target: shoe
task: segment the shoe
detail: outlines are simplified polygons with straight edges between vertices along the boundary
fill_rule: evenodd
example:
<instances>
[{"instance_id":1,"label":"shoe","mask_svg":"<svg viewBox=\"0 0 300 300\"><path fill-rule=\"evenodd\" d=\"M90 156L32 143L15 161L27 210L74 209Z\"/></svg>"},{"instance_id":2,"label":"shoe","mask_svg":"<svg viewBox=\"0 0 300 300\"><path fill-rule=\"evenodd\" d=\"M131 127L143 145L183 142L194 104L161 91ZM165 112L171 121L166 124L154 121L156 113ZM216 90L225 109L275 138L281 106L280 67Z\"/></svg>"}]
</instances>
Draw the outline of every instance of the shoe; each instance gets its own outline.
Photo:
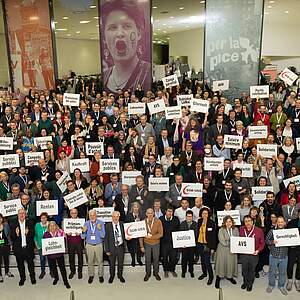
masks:
<instances>
[{"instance_id":1,"label":"shoe","mask_svg":"<svg viewBox=\"0 0 300 300\"><path fill-rule=\"evenodd\" d=\"M282 294L283 295L287 296L288 294L288 293L284 287L283 287L279 288L279 289Z\"/></svg>"},{"instance_id":2,"label":"shoe","mask_svg":"<svg viewBox=\"0 0 300 300\"><path fill-rule=\"evenodd\" d=\"M134 266L136 265L134 261L132 261L131 264L132 267L136 267Z\"/></svg>"},{"instance_id":3,"label":"shoe","mask_svg":"<svg viewBox=\"0 0 300 300\"><path fill-rule=\"evenodd\" d=\"M293 283L292 285L292 280L288 280L286 287L287 291L291 291L292 289Z\"/></svg>"},{"instance_id":4,"label":"shoe","mask_svg":"<svg viewBox=\"0 0 300 300\"><path fill-rule=\"evenodd\" d=\"M198 279L198 280L202 280L208 276L205 274L203 274L199 276Z\"/></svg>"},{"instance_id":5,"label":"shoe","mask_svg":"<svg viewBox=\"0 0 300 300\"><path fill-rule=\"evenodd\" d=\"M25 280L20 280L19 282L19 286L24 286L24 284Z\"/></svg>"},{"instance_id":6,"label":"shoe","mask_svg":"<svg viewBox=\"0 0 300 300\"><path fill-rule=\"evenodd\" d=\"M195 276L193 272L190 272L191 279L192 278L196 277Z\"/></svg>"},{"instance_id":7,"label":"shoe","mask_svg":"<svg viewBox=\"0 0 300 300\"><path fill-rule=\"evenodd\" d=\"M10 272L9 272L4 275L7 277L12 278L15 276Z\"/></svg>"},{"instance_id":8,"label":"shoe","mask_svg":"<svg viewBox=\"0 0 300 300\"><path fill-rule=\"evenodd\" d=\"M102 283L104 282L104 277L102 276L100 277L99 278L99 282Z\"/></svg>"},{"instance_id":9,"label":"shoe","mask_svg":"<svg viewBox=\"0 0 300 300\"><path fill-rule=\"evenodd\" d=\"M211 285L213 282L213 277L209 278L209 279L207 283L207 285Z\"/></svg>"},{"instance_id":10,"label":"shoe","mask_svg":"<svg viewBox=\"0 0 300 300\"><path fill-rule=\"evenodd\" d=\"M164 273L164 278L169 278L169 273L170 272L166 271Z\"/></svg>"},{"instance_id":11,"label":"shoe","mask_svg":"<svg viewBox=\"0 0 300 300\"><path fill-rule=\"evenodd\" d=\"M267 293L271 293L274 287L270 286L268 286L266 290Z\"/></svg>"},{"instance_id":12,"label":"shoe","mask_svg":"<svg viewBox=\"0 0 300 300\"><path fill-rule=\"evenodd\" d=\"M39 274L39 279L42 280L46 274L45 272L41 272L40 276Z\"/></svg>"},{"instance_id":13,"label":"shoe","mask_svg":"<svg viewBox=\"0 0 300 300\"><path fill-rule=\"evenodd\" d=\"M241 289L246 289L246 287L247 287L245 283L244 282L241 286Z\"/></svg>"},{"instance_id":14,"label":"shoe","mask_svg":"<svg viewBox=\"0 0 300 300\"><path fill-rule=\"evenodd\" d=\"M185 278L185 273L182 273L181 276L181 278Z\"/></svg>"},{"instance_id":15,"label":"shoe","mask_svg":"<svg viewBox=\"0 0 300 300\"><path fill-rule=\"evenodd\" d=\"M73 278L75 274L76 273L72 272L69 274L69 279L73 279Z\"/></svg>"},{"instance_id":16,"label":"shoe","mask_svg":"<svg viewBox=\"0 0 300 300\"><path fill-rule=\"evenodd\" d=\"M143 263L140 259L138 262L139 266L143 266Z\"/></svg>"},{"instance_id":17,"label":"shoe","mask_svg":"<svg viewBox=\"0 0 300 300\"><path fill-rule=\"evenodd\" d=\"M83 277L82 273L78 273L78 279L82 279Z\"/></svg>"},{"instance_id":18,"label":"shoe","mask_svg":"<svg viewBox=\"0 0 300 300\"><path fill-rule=\"evenodd\" d=\"M121 283L125 283L125 280L123 276L119 276L121 277L118 277Z\"/></svg>"},{"instance_id":19,"label":"shoe","mask_svg":"<svg viewBox=\"0 0 300 300\"><path fill-rule=\"evenodd\" d=\"M31 284L34 285L36 284L36 279L34 278L31 279Z\"/></svg>"},{"instance_id":20,"label":"shoe","mask_svg":"<svg viewBox=\"0 0 300 300\"><path fill-rule=\"evenodd\" d=\"M0 277L0 283L2 283L4 281L2 275Z\"/></svg>"},{"instance_id":21,"label":"shoe","mask_svg":"<svg viewBox=\"0 0 300 300\"><path fill-rule=\"evenodd\" d=\"M161 281L161 278L158 274L153 276L155 277L157 281Z\"/></svg>"},{"instance_id":22,"label":"shoe","mask_svg":"<svg viewBox=\"0 0 300 300\"><path fill-rule=\"evenodd\" d=\"M66 281L65 286L68 290L69 289L71 288L70 284L67 282Z\"/></svg>"},{"instance_id":23,"label":"shoe","mask_svg":"<svg viewBox=\"0 0 300 300\"><path fill-rule=\"evenodd\" d=\"M296 280L298 281L294 281L296 282L294 283L297 291L300 292L300 280Z\"/></svg>"},{"instance_id":24,"label":"shoe","mask_svg":"<svg viewBox=\"0 0 300 300\"><path fill-rule=\"evenodd\" d=\"M194 264L197 264L199 260L199 256L195 256L194 260Z\"/></svg>"},{"instance_id":25,"label":"shoe","mask_svg":"<svg viewBox=\"0 0 300 300\"><path fill-rule=\"evenodd\" d=\"M255 278L260 278L260 276L259 272L256 272L255 274Z\"/></svg>"},{"instance_id":26,"label":"shoe","mask_svg":"<svg viewBox=\"0 0 300 300\"><path fill-rule=\"evenodd\" d=\"M231 282L231 283L235 285L236 284L237 284L236 280L233 278L227 278L227 280Z\"/></svg>"},{"instance_id":27,"label":"shoe","mask_svg":"<svg viewBox=\"0 0 300 300\"><path fill-rule=\"evenodd\" d=\"M149 275L145 275L144 280L145 282L149 280L150 276Z\"/></svg>"},{"instance_id":28,"label":"shoe","mask_svg":"<svg viewBox=\"0 0 300 300\"><path fill-rule=\"evenodd\" d=\"M218 275L216 278L215 284L215 288L220 289L220 283L221 279Z\"/></svg>"},{"instance_id":29,"label":"shoe","mask_svg":"<svg viewBox=\"0 0 300 300\"><path fill-rule=\"evenodd\" d=\"M114 277L110 276L112 277L109 277L108 283L110 284L113 283L114 279Z\"/></svg>"},{"instance_id":30,"label":"shoe","mask_svg":"<svg viewBox=\"0 0 300 300\"><path fill-rule=\"evenodd\" d=\"M250 292L252 291L252 285L250 285L247 287L247 291Z\"/></svg>"},{"instance_id":31,"label":"shoe","mask_svg":"<svg viewBox=\"0 0 300 300\"><path fill-rule=\"evenodd\" d=\"M178 276L176 272L174 271L172 272L171 273L174 278L175 278L179 277Z\"/></svg>"},{"instance_id":32,"label":"shoe","mask_svg":"<svg viewBox=\"0 0 300 300\"><path fill-rule=\"evenodd\" d=\"M90 276L88 280L88 282L90 285L93 281L94 277L92 276Z\"/></svg>"},{"instance_id":33,"label":"shoe","mask_svg":"<svg viewBox=\"0 0 300 300\"><path fill-rule=\"evenodd\" d=\"M58 279L54 279L53 284L53 285L57 285Z\"/></svg>"}]
</instances>

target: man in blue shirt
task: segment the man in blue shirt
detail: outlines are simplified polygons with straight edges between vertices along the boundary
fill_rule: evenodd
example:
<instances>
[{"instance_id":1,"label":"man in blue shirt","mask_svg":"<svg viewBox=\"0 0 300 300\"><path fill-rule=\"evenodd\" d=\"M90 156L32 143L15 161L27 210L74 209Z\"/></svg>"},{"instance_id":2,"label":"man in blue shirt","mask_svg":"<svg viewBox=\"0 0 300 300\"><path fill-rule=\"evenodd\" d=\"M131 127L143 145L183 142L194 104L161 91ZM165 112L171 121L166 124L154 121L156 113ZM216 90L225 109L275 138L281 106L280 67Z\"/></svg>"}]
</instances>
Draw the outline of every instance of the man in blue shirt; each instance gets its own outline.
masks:
<instances>
[{"instance_id":1,"label":"man in blue shirt","mask_svg":"<svg viewBox=\"0 0 300 300\"><path fill-rule=\"evenodd\" d=\"M94 268L94 260L98 265L98 274L100 283L104 282L103 274L104 276L103 261L103 243L105 235L105 225L101 220L97 219L97 215L95 210L89 210L89 221L85 222L82 232L81 237L86 240L86 252L88 260L88 273L89 277L88 282L90 285L93 281L95 273Z\"/></svg>"}]
</instances>

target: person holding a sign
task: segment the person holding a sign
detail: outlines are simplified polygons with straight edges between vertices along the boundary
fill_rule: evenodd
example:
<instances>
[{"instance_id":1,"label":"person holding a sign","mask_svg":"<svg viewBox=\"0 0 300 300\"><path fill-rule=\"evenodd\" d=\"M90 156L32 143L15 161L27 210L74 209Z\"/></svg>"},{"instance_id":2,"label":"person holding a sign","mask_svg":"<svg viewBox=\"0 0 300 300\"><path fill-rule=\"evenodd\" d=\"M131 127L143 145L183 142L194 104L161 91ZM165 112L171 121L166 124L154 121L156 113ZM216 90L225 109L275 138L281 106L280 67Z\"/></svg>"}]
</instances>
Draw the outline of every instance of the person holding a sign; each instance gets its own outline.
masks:
<instances>
[{"instance_id":1,"label":"person holding a sign","mask_svg":"<svg viewBox=\"0 0 300 300\"><path fill-rule=\"evenodd\" d=\"M275 278L278 269L278 287L280 291L284 296L288 294L285 288L286 278L286 274L288 258L288 247L276 247L277 242L274 238L274 229L271 229L268 233L266 237L265 244L269 247L270 251L269 260L269 272L268 276L269 282L267 289L266 288L267 293L271 293L275 286ZM280 215L277 219L276 231L285 228L285 219Z\"/></svg>"},{"instance_id":2,"label":"person holding a sign","mask_svg":"<svg viewBox=\"0 0 300 300\"><path fill-rule=\"evenodd\" d=\"M241 254L240 258L242 266L243 283L241 286L242 289L247 289L248 293L252 291L255 275L255 269L259 258L258 254L264 249L265 243L264 235L262 230L254 225L254 220L248 215L244 217L244 225L240 227L240 231L239 232L240 236L245 237L251 237L255 239L255 250L253 254Z\"/></svg>"},{"instance_id":3,"label":"person holding a sign","mask_svg":"<svg viewBox=\"0 0 300 300\"><path fill-rule=\"evenodd\" d=\"M71 288L68 281L66 268L65 266L64 253L55 253L57 254L53 254L47 255L48 262L51 273L52 274L54 278L53 285L56 285L59 280L59 277L57 269L57 265L58 265L64 284L67 289ZM62 229L59 228L57 224L54 221L50 221L48 225L47 231L44 234L43 239L45 239L57 237L64 237L65 235Z\"/></svg>"}]
</instances>

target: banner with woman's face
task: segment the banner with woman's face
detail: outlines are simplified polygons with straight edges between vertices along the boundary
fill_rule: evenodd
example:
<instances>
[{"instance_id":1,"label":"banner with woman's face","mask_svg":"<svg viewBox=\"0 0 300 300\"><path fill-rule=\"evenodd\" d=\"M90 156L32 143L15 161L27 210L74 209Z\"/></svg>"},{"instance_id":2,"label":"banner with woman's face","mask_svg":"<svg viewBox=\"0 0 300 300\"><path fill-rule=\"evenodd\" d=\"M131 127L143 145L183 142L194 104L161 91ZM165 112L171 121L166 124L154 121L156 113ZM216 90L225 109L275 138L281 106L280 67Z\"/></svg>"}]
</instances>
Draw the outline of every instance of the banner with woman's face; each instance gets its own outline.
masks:
<instances>
[{"instance_id":1,"label":"banner with woman's face","mask_svg":"<svg viewBox=\"0 0 300 300\"><path fill-rule=\"evenodd\" d=\"M150 0L141 1L135 0L99 0L100 18L100 35L101 59L103 83L106 90L113 93L116 93L121 90L134 90L140 86L145 90L150 89L152 77L152 53L151 30L151 11Z\"/></svg>"}]
</instances>

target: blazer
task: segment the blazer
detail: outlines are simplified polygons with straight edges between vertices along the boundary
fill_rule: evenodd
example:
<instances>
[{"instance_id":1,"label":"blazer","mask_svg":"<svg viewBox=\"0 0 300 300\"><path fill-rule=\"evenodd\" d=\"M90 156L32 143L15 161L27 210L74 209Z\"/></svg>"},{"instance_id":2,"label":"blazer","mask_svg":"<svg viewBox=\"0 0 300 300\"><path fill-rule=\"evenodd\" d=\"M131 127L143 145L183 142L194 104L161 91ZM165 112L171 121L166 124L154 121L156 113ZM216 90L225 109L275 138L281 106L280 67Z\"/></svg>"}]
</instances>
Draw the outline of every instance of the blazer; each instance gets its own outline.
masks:
<instances>
[{"instance_id":1,"label":"blazer","mask_svg":"<svg viewBox=\"0 0 300 300\"><path fill-rule=\"evenodd\" d=\"M292 220L297 219L298 215L298 211L300 207L300 205L299 203L295 205L294 209L291 208L289 204L283 205L282 208L282 214L286 222L288 222Z\"/></svg>"},{"instance_id":2,"label":"blazer","mask_svg":"<svg viewBox=\"0 0 300 300\"><path fill-rule=\"evenodd\" d=\"M218 125L214 124L210 127L209 133L211 146L212 144L213 146L216 142L216 138L219 133L217 127L217 126ZM227 125L223 123L222 125L222 129L220 135L221 133L224 137L225 134L229 134L228 126Z\"/></svg>"},{"instance_id":3,"label":"blazer","mask_svg":"<svg viewBox=\"0 0 300 300\"><path fill-rule=\"evenodd\" d=\"M163 137L159 136L156 143L158 148L158 153L160 156L161 158L164 154L164 145L162 139L162 138ZM169 147L173 147L173 143L172 138L168 137L167 139L168 141Z\"/></svg>"},{"instance_id":4,"label":"blazer","mask_svg":"<svg viewBox=\"0 0 300 300\"><path fill-rule=\"evenodd\" d=\"M212 249L210 250L215 250L217 245L217 232L215 222L210 219L207 220L206 229L206 239L208 248ZM197 236L196 241L197 243L198 239L200 228L202 225L203 220L201 217L198 221L197 232Z\"/></svg>"},{"instance_id":5,"label":"blazer","mask_svg":"<svg viewBox=\"0 0 300 300\"><path fill-rule=\"evenodd\" d=\"M186 231L193 230L194 232L195 237L195 241L197 241L197 238L198 226L197 222L193 221L192 222L191 226L189 228L187 221L184 221L180 224L179 229L181 231Z\"/></svg>"},{"instance_id":6,"label":"blazer","mask_svg":"<svg viewBox=\"0 0 300 300\"><path fill-rule=\"evenodd\" d=\"M114 253L116 249L115 243L114 230L113 225L115 224L112 222L105 224L105 233L104 244L104 251L107 253ZM124 223L120 221L119 223L121 232L121 235L123 242L119 247L123 247L125 251L125 245L126 239L125 241Z\"/></svg>"},{"instance_id":7,"label":"blazer","mask_svg":"<svg viewBox=\"0 0 300 300\"><path fill-rule=\"evenodd\" d=\"M120 213L120 220L124 222L125 222L126 216L125 210L125 206L122 199L122 194L117 194L114 200L115 206L115 211L119 211ZM127 212L129 208L130 199L128 194L128 201Z\"/></svg>"}]
</instances>

